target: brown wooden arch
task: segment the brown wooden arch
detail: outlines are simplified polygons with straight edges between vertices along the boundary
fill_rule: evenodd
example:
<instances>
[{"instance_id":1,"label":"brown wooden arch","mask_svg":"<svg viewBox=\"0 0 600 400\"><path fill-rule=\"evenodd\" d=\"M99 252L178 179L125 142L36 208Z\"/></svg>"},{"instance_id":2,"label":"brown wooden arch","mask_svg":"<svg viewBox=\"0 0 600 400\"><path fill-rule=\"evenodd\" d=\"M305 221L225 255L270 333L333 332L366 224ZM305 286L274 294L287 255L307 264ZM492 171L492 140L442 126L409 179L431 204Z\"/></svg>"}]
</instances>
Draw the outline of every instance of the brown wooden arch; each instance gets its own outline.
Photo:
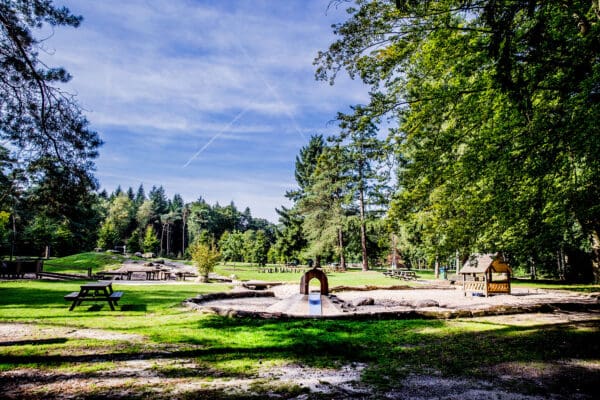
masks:
<instances>
[{"instance_id":1,"label":"brown wooden arch","mask_svg":"<svg viewBox=\"0 0 600 400\"><path fill-rule=\"evenodd\" d=\"M328 280L325 273L319 269L313 268L305 273L301 278L300 287L300 293L307 295L309 294L309 283L313 278L319 280L320 284L320 289L321 295L328 295Z\"/></svg>"}]
</instances>

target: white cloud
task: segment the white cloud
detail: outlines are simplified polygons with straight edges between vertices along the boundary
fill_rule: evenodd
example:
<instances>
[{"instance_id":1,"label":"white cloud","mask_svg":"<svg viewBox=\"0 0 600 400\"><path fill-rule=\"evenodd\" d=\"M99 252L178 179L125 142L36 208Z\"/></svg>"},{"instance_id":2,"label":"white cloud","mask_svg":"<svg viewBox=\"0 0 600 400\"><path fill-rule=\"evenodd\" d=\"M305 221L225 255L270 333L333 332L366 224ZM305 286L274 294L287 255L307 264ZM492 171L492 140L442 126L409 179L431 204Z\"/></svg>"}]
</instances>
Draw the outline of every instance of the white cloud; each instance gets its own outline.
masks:
<instances>
[{"instance_id":1,"label":"white cloud","mask_svg":"<svg viewBox=\"0 0 600 400\"><path fill-rule=\"evenodd\" d=\"M222 203L235 202L274 217L274 207L287 202L283 195L293 184L294 157L313 133L332 134L337 127L327 124L340 110L347 110L348 105L367 101L366 88L342 75L334 87L314 80L313 58L333 40L330 25L337 16L344 18L343 11L332 9L325 15L329 0L244 1L150 0L117 1L59 0L73 11L84 15L83 25L79 29L58 28L46 44L55 52L44 56L49 65L64 65L75 77L67 88L77 94L94 128L100 132L106 143L101 150L97 173L102 185L111 191L116 185L136 186L141 182L164 186L170 193L179 193L193 200L199 195ZM182 166L212 139L209 145L182 172ZM243 116L231 123L245 109Z\"/></svg>"}]
</instances>

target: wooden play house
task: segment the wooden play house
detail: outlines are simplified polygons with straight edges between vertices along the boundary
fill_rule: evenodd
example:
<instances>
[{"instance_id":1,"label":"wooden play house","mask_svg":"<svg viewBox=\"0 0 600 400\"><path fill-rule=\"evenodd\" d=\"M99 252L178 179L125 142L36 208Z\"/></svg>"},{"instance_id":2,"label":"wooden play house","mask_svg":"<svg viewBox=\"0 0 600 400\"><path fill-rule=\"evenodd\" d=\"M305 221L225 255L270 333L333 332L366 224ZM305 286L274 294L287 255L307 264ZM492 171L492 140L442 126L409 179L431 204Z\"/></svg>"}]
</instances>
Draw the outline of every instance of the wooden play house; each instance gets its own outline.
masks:
<instances>
[{"instance_id":1,"label":"wooden play house","mask_svg":"<svg viewBox=\"0 0 600 400\"><path fill-rule=\"evenodd\" d=\"M483 293L486 297L490 294L494 294L498 293L505 294L510 294L511 290L510 282L512 271L510 267L499 254L477 254L470 257L468 261L463 266L461 270L463 289L465 295L469 292Z\"/></svg>"}]
</instances>

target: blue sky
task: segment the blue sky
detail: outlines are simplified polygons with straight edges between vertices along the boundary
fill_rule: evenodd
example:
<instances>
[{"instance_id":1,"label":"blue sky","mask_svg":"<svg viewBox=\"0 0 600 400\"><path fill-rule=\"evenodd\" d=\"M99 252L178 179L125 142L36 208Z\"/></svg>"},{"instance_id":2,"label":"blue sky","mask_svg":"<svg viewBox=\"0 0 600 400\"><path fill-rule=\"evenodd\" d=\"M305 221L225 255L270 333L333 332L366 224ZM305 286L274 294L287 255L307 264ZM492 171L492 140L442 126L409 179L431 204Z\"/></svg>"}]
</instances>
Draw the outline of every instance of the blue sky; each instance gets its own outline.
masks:
<instances>
[{"instance_id":1,"label":"blue sky","mask_svg":"<svg viewBox=\"0 0 600 400\"><path fill-rule=\"evenodd\" d=\"M105 143L101 149L95 174L103 188L110 192L120 185L124 189L144 185L147 194L153 185L163 185L169 197L178 192L187 203L201 196L209 202L225 205L233 200L239 209L250 207L253 215L277 222L275 207L289 204L283 193L294 186L294 162L300 148L306 144L312 134L332 135L338 128L332 121L338 111L347 111L349 105L367 102L367 88L343 75L334 86L315 81L313 61L318 51L325 50L334 39L330 25L345 18L344 8L328 7L330 0L224 0L216 1L194 0L55 0L55 4L67 6L73 13L83 15L84 21L78 29L57 28L45 43L47 50L43 57L49 65L65 67L74 77L66 89L77 96L94 130L98 131Z\"/></svg>"}]
</instances>

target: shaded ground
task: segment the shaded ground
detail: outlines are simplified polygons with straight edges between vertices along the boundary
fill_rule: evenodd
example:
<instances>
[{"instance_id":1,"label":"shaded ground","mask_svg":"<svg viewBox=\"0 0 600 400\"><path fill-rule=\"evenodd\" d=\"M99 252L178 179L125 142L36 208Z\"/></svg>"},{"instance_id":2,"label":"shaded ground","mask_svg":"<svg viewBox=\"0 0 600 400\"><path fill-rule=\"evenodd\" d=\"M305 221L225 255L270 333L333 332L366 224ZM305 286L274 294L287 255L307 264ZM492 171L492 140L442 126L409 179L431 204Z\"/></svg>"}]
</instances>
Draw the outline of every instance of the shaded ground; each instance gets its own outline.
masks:
<instances>
[{"instance_id":1,"label":"shaded ground","mask_svg":"<svg viewBox=\"0 0 600 400\"><path fill-rule=\"evenodd\" d=\"M426 375L410 374L399 378L402 384L388 391L378 392L360 382L365 363L354 363L333 369L315 368L300 364L274 365L265 364L257 374L249 376L224 376L212 370L192 357L168 357L179 350L177 345L147 347L139 353L116 359L111 354L110 348L124 341L144 342L144 338L136 335L125 335L102 330L54 328L27 324L0 324L0 346L8 346L12 343L37 342L42 343L69 337L102 339L115 342L107 344L106 351L92 350L93 362L106 363L102 368L76 372L33 367L0 372L0 390L2 398L15 399L53 398L62 399L115 398L225 398L229 399L254 398L337 399L460 399L474 400L485 399L512 400L573 399L592 399L590 392L564 394L551 385L558 375L565 379L580 379L587 385L600 379L600 364L578 360L545 363L542 367L536 363L501 363L495 367L502 382L482 379L457 378L442 376L435 370ZM532 326L588 323L600 320L598 314L561 312L550 314L525 314L479 318L485 323L515 326ZM522 384L524 380L544 394L523 394L518 384L513 392L506 389L513 382Z\"/></svg>"}]
</instances>

